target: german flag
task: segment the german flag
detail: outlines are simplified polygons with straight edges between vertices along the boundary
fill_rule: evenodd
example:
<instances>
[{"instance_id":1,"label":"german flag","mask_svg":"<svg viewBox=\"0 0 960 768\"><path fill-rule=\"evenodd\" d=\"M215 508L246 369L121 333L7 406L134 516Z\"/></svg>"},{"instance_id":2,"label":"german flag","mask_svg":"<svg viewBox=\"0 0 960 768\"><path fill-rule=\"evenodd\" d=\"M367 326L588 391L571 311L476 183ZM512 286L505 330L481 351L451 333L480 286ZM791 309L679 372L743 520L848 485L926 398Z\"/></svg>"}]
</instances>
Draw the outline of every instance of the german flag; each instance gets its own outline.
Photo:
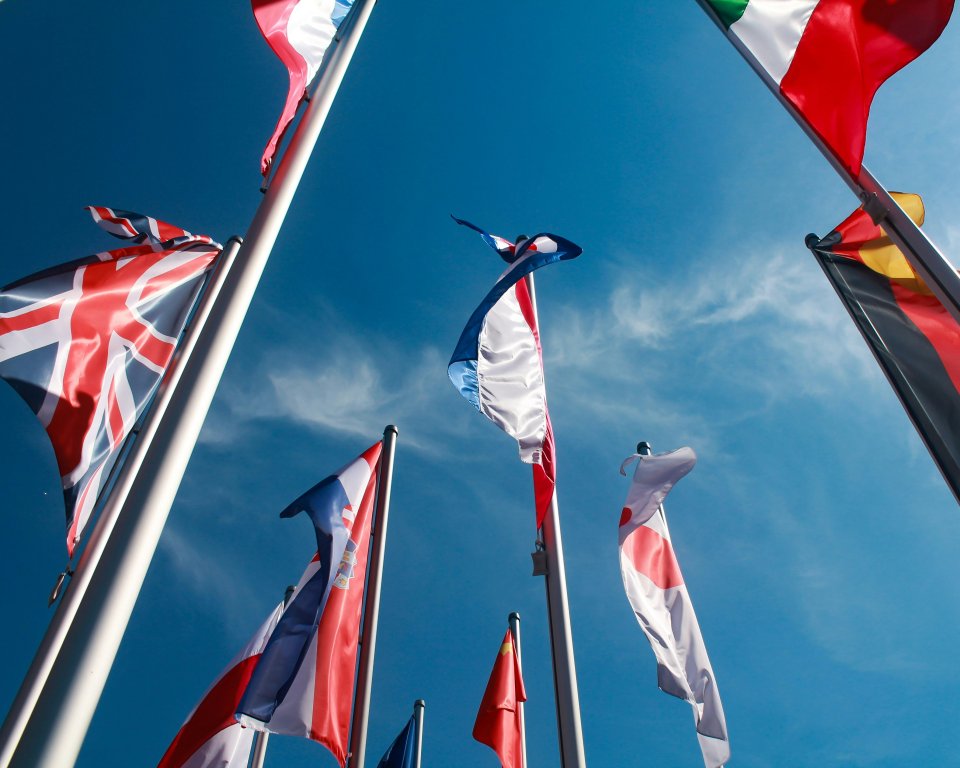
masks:
<instances>
[{"instance_id":1,"label":"german flag","mask_svg":"<svg viewBox=\"0 0 960 768\"><path fill-rule=\"evenodd\" d=\"M960 502L960 326L932 293L879 225L861 207L823 239L808 234L806 242L863 336L956 498ZM891 193L898 203L919 226L924 218L923 202L918 195Z\"/></svg>"}]
</instances>

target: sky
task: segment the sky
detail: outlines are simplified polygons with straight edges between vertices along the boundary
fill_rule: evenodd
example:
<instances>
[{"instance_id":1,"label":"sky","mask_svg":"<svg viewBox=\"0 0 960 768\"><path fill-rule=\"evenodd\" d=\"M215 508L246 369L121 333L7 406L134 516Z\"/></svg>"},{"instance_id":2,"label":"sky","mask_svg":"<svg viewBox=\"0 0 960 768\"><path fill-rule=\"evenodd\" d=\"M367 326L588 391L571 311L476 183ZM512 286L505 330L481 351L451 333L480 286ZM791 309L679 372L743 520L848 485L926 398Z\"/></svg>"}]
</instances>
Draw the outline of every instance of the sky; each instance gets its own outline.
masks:
<instances>
[{"instance_id":1,"label":"sky","mask_svg":"<svg viewBox=\"0 0 960 768\"><path fill-rule=\"evenodd\" d=\"M593 9L567 1L405 4L384 0L375 8L274 249L185 476L77 765L153 766L201 695L300 574L316 545L307 519L279 520L285 504L377 440L388 422L400 427L367 747L373 765L422 698L426 700L424 766L495 767L495 753L471 739L472 724L511 610L522 613L529 765L559 765L543 583L530 575L534 539L532 483L513 442L468 406L446 379L446 364L467 318L501 271L502 263L474 234L451 223L451 212L504 236L553 231L583 246L582 257L539 272L537 288L549 401L557 442L559 500L587 760L604 766L702 766L688 705L657 691L655 660L623 594L617 554L617 522L628 485L617 469L641 439L660 451L691 445L700 461L666 503L673 539L719 684L736 767L955 765L960 591L956 577L960 514L894 395L803 242L807 233L827 234L858 202L694 1L613 0ZM0 145L5 148L1 282L114 245L81 210L88 203L139 211L221 240L244 233L260 201L259 159L286 92L286 73L261 38L247 3L132 0L103 9L64 0L0 1ZM39 423L10 387L0 387L0 480L4 488L0 709L12 700L50 619L46 597L65 561L62 500L53 452ZM959 28L955 19L932 49L881 88L873 107L865 163L887 187L924 195L930 234L954 260L960 244ZM280 736L270 740L266 766L335 766L319 744Z\"/></svg>"}]
</instances>

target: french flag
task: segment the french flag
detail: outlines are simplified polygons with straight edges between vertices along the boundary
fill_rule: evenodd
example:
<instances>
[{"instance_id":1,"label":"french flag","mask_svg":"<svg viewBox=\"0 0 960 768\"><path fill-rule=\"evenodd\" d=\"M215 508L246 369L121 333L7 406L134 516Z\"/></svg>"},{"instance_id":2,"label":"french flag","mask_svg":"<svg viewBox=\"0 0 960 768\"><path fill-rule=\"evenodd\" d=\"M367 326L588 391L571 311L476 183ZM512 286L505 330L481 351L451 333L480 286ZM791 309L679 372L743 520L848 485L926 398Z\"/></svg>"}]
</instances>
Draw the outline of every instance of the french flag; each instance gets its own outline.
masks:
<instances>
[{"instance_id":1,"label":"french flag","mask_svg":"<svg viewBox=\"0 0 960 768\"><path fill-rule=\"evenodd\" d=\"M706 768L719 768L729 760L730 750L724 714L714 674L707 653L696 615L673 549L665 515L661 504L674 485L695 466L696 456L692 449L685 447L672 452L654 455L634 455L625 460L621 468L622 475L630 464L637 463L633 479L621 517L619 532L621 573L627 597L638 621L649 641L658 663L658 685L662 691L689 702L693 710L698 739Z\"/></svg>"},{"instance_id":2,"label":"french flag","mask_svg":"<svg viewBox=\"0 0 960 768\"><path fill-rule=\"evenodd\" d=\"M583 252L580 247L562 237L544 233L512 243L459 219L453 220L474 230L510 265L472 314L462 333L448 366L448 375L460 394L489 419L518 442L521 461L533 465L537 512L537 528L541 526L555 491L555 458L553 434L547 406L540 339L534 301L524 278L543 266L578 257Z\"/></svg>"},{"instance_id":3,"label":"french flag","mask_svg":"<svg viewBox=\"0 0 960 768\"><path fill-rule=\"evenodd\" d=\"M304 512L313 520L319 550L306 569L279 623L271 634L236 712L238 721L255 729L310 738L326 746L343 766L346 759L368 551L382 442L378 442L354 461L310 489L281 513L285 518Z\"/></svg>"},{"instance_id":4,"label":"french flag","mask_svg":"<svg viewBox=\"0 0 960 768\"><path fill-rule=\"evenodd\" d=\"M353 4L353 0L252 0L252 6L257 23L265 39L289 71L289 89L284 107L274 132L267 145L261 161L261 172L266 176L272 163L279 143L287 127L294 117L300 101L304 98L308 84L313 80L337 31Z\"/></svg>"},{"instance_id":5,"label":"french flag","mask_svg":"<svg viewBox=\"0 0 960 768\"><path fill-rule=\"evenodd\" d=\"M254 732L236 722L235 712L265 646L280 618L283 608L282 602L274 611L211 687L180 729L158 764L158 768L247 768Z\"/></svg>"}]
</instances>

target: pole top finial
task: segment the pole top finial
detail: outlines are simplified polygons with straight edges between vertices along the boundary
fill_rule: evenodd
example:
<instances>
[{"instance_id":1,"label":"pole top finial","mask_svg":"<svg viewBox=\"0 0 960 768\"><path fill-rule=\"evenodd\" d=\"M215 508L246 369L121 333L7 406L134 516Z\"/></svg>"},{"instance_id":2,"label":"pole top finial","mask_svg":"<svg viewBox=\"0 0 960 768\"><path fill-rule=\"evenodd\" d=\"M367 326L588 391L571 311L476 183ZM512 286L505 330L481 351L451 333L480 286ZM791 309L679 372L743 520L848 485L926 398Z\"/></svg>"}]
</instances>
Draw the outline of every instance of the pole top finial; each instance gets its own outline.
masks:
<instances>
[{"instance_id":1,"label":"pole top finial","mask_svg":"<svg viewBox=\"0 0 960 768\"><path fill-rule=\"evenodd\" d=\"M515 611L510 613L508 617L508 621L515 621L519 622L520 620L520 613Z\"/></svg>"},{"instance_id":2,"label":"pole top finial","mask_svg":"<svg viewBox=\"0 0 960 768\"><path fill-rule=\"evenodd\" d=\"M820 241L820 238L815 234L811 233L806 235L805 240L805 244L808 249L814 249Z\"/></svg>"},{"instance_id":3,"label":"pole top finial","mask_svg":"<svg viewBox=\"0 0 960 768\"><path fill-rule=\"evenodd\" d=\"M388 433L392 433L395 435L399 434L398 428L394 424L390 424L385 427L384 432L385 437Z\"/></svg>"},{"instance_id":4,"label":"pole top finial","mask_svg":"<svg viewBox=\"0 0 960 768\"><path fill-rule=\"evenodd\" d=\"M425 708L425 700L421 699L417 699L414 703L414 709L418 708L423 709Z\"/></svg>"},{"instance_id":5,"label":"pole top finial","mask_svg":"<svg viewBox=\"0 0 960 768\"><path fill-rule=\"evenodd\" d=\"M644 455L648 455L652 454L652 445L647 441L640 441L637 445L637 453Z\"/></svg>"}]
</instances>

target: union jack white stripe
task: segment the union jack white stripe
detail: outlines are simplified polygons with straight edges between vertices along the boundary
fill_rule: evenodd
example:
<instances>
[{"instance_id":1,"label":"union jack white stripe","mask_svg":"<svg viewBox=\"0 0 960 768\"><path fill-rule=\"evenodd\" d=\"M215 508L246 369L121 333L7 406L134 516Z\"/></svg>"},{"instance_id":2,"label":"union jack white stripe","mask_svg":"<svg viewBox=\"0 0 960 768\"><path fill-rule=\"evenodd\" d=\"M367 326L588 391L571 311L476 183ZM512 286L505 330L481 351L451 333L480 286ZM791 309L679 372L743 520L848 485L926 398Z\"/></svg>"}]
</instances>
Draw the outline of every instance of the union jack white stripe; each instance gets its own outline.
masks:
<instances>
[{"instance_id":1,"label":"union jack white stripe","mask_svg":"<svg viewBox=\"0 0 960 768\"><path fill-rule=\"evenodd\" d=\"M96 222L111 234L140 243L45 270L4 288L0 294L0 378L6 379L30 405L49 434L58 461L67 512L67 548L71 557L124 443L147 406L170 361L205 274L221 249L207 236L196 236L158 220L106 208L89 208Z\"/></svg>"}]
</instances>

